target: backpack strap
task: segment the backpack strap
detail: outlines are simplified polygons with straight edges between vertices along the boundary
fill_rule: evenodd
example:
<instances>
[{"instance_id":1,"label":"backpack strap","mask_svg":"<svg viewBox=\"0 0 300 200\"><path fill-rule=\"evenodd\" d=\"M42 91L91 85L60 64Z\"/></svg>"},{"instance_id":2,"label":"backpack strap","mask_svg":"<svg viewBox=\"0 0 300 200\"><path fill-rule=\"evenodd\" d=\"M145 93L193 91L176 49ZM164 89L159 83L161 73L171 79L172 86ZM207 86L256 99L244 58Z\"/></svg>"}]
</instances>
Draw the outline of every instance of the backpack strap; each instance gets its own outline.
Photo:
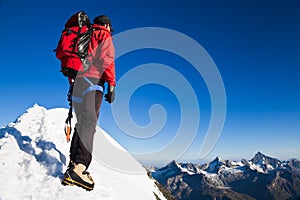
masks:
<instances>
[{"instance_id":1,"label":"backpack strap","mask_svg":"<svg viewBox=\"0 0 300 200\"><path fill-rule=\"evenodd\" d=\"M93 29L87 26L87 30L83 32L81 32L83 27L79 27L78 31L76 31L70 28L66 28L61 32L66 32L67 36L68 35L72 33L76 35L76 37L72 40L72 44L68 47L72 49L73 50L64 50L64 51L78 56L79 58L84 59L86 58L87 54L87 52L84 52L76 51L76 48L79 48L79 45L83 44L78 42L83 38L84 41L83 42L86 47L87 50L88 46L88 45L90 41L90 37L92 33ZM78 46L75 45L78 44Z\"/></svg>"},{"instance_id":2,"label":"backpack strap","mask_svg":"<svg viewBox=\"0 0 300 200\"><path fill-rule=\"evenodd\" d=\"M82 103L83 101L83 99L84 95L91 91L97 90L102 92L103 94L103 87L99 85L95 84L92 83L87 77L83 77L86 82L89 83L90 86L83 91L81 97L78 97L72 96L72 100L77 103Z\"/></svg>"}]
</instances>

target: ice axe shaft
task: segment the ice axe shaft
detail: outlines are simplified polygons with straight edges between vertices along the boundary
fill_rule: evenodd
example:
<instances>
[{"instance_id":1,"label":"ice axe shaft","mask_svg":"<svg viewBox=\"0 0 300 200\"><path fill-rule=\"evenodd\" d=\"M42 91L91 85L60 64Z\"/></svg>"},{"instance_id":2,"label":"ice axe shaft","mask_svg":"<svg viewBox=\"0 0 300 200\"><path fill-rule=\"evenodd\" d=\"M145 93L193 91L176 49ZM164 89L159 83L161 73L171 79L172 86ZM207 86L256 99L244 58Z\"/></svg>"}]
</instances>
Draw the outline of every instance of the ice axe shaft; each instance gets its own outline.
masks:
<instances>
[{"instance_id":1,"label":"ice axe shaft","mask_svg":"<svg viewBox=\"0 0 300 200\"><path fill-rule=\"evenodd\" d=\"M71 130L71 124L70 123L66 123L64 129L67 142L71 141L70 140Z\"/></svg>"}]
</instances>

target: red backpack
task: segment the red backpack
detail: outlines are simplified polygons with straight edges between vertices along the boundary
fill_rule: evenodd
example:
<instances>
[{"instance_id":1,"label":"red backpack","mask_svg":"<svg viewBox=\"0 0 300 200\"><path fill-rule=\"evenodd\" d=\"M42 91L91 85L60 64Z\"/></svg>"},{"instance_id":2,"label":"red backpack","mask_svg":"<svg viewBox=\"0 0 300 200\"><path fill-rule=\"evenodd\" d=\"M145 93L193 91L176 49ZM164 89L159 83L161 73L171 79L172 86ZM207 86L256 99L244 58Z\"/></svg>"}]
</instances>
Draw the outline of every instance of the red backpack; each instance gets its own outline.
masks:
<instances>
[{"instance_id":1,"label":"red backpack","mask_svg":"<svg viewBox=\"0 0 300 200\"><path fill-rule=\"evenodd\" d=\"M56 56L61 62L61 71L63 75L74 79L79 71L85 71L89 67L89 63L86 59L88 52L88 46L90 41L91 33L92 35L90 21L88 16L85 12L81 11L72 15L68 21L66 22L64 30L63 30L59 41L55 50Z\"/></svg>"}]
</instances>

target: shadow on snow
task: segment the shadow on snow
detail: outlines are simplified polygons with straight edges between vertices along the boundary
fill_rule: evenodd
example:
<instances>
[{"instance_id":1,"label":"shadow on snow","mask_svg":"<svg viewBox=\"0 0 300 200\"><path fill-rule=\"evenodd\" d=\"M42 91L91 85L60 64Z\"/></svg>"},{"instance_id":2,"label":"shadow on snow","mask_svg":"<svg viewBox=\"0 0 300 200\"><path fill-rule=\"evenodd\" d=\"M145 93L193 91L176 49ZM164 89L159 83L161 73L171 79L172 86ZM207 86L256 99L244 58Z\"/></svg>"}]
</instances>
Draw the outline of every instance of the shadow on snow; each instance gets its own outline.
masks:
<instances>
[{"instance_id":1,"label":"shadow on snow","mask_svg":"<svg viewBox=\"0 0 300 200\"><path fill-rule=\"evenodd\" d=\"M38 140L36 143L36 147L41 149L42 151L43 152L37 154L35 150L32 146L32 139L28 136L22 136L21 132L19 132L16 128L12 127L7 127L5 128L1 128L0 131L0 139L4 137L5 137L6 132L7 133L11 135L15 138L20 149L21 150L29 154L34 156L39 163L43 166L44 166L47 171L47 175L48 175L61 178L63 175L62 170L63 172L63 167L66 163L66 157L57 149L55 144L52 142L47 141L43 140ZM55 157L48 153L52 150L56 151L59 155L59 160Z\"/></svg>"}]
</instances>

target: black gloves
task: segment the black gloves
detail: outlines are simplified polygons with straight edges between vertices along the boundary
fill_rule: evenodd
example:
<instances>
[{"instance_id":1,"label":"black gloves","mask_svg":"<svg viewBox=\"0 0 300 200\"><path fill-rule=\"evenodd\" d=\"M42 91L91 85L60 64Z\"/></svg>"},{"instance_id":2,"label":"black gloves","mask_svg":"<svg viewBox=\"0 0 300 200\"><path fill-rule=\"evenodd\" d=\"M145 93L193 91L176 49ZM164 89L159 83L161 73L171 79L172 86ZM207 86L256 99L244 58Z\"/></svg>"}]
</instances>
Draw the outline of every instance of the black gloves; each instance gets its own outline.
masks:
<instances>
[{"instance_id":1,"label":"black gloves","mask_svg":"<svg viewBox=\"0 0 300 200\"><path fill-rule=\"evenodd\" d=\"M115 87L113 86L108 86L108 90L106 95L105 93L105 101L109 102L107 103L112 103L114 101L115 95Z\"/></svg>"}]
</instances>

